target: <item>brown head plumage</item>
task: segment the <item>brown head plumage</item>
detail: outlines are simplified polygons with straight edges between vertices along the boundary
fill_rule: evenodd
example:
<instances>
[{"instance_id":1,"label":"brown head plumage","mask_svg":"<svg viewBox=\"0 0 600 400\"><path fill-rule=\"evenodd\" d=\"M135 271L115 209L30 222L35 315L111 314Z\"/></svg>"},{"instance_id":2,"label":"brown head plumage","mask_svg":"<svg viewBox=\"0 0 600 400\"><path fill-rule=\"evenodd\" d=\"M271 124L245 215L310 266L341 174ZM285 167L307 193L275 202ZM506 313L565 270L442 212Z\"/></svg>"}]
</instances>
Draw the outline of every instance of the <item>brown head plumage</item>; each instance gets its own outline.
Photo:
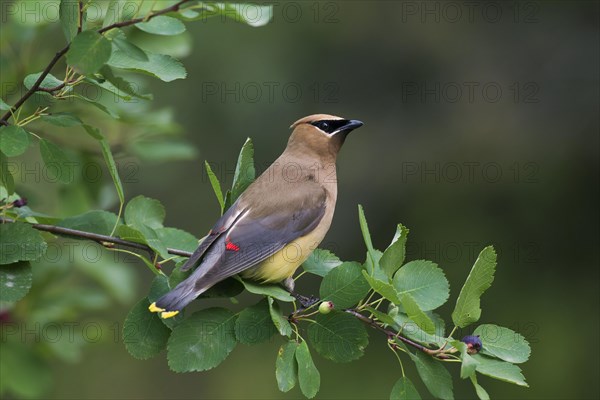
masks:
<instances>
[{"instance_id":1,"label":"brown head plumage","mask_svg":"<svg viewBox=\"0 0 600 400\"><path fill-rule=\"evenodd\" d=\"M363 125L362 121L345 119L337 116L326 114L313 114L300 119L291 125L294 130L288 141L288 149L292 150L317 154L321 158L335 158L349 132Z\"/></svg>"}]
</instances>

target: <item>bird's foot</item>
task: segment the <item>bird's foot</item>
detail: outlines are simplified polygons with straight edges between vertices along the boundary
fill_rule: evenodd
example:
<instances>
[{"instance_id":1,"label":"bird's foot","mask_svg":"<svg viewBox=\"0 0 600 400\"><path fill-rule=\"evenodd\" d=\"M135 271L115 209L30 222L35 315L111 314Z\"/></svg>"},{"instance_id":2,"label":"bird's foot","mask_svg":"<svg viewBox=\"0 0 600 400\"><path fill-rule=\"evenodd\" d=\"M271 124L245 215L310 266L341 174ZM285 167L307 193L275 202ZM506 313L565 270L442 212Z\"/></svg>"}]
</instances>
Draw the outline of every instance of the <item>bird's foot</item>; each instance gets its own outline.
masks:
<instances>
[{"instance_id":1,"label":"bird's foot","mask_svg":"<svg viewBox=\"0 0 600 400\"><path fill-rule=\"evenodd\" d=\"M320 299L314 296L306 296L299 294L294 291L295 287L295 282L293 278L289 277L282 282L282 285L285 290L289 292L291 296L295 298L300 304L301 306L300 310L303 310L312 306L320 301Z\"/></svg>"},{"instance_id":2,"label":"bird's foot","mask_svg":"<svg viewBox=\"0 0 600 400\"><path fill-rule=\"evenodd\" d=\"M290 293L300 304L302 309L306 309L312 306L320 301L321 300L317 297L312 295L310 296L304 296L297 293L291 292Z\"/></svg>"}]
</instances>

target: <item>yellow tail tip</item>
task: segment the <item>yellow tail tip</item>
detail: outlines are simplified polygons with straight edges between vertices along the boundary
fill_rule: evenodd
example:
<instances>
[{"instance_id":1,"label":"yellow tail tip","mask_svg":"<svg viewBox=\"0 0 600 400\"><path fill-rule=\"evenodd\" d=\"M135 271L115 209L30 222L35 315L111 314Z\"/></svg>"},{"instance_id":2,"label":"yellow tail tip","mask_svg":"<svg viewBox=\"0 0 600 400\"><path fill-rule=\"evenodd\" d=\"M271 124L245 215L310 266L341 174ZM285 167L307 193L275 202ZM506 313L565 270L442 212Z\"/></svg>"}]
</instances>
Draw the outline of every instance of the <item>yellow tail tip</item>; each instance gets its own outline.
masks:
<instances>
[{"instance_id":1,"label":"yellow tail tip","mask_svg":"<svg viewBox=\"0 0 600 400\"><path fill-rule=\"evenodd\" d=\"M166 310L158 307L157 307L155 302L153 302L148 308L150 312L163 312Z\"/></svg>"},{"instance_id":2,"label":"yellow tail tip","mask_svg":"<svg viewBox=\"0 0 600 400\"><path fill-rule=\"evenodd\" d=\"M161 318L166 319L176 316L178 313L179 315L179 311L170 311L166 312L161 312Z\"/></svg>"}]
</instances>

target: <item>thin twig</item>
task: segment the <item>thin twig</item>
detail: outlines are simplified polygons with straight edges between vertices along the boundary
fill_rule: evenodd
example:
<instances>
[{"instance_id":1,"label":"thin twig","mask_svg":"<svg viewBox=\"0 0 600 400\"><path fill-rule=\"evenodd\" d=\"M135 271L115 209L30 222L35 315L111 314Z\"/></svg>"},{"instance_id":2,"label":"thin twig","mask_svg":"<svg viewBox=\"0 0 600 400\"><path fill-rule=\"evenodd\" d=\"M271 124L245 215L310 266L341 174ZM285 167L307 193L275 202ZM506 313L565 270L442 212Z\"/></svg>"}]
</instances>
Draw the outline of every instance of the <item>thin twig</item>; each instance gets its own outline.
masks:
<instances>
[{"instance_id":1,"label":"thin twig","mask_svg":"<svg viewBox=\"0 0 600 400\"><path fill-rule=\"evenodd\" d=\"M40 90L47 91L39 88L41 84L56 64L69 50L71 43L68 43L63 49L57 52L53 58L40 75L36 81L26 93L4 114L0 120L0 125L8 125L8 121L13 115L35 92ZM98 30L97 32L102 34L112 29L125 27L137 24L138 23L148 21L154 17L179 10L181 6L192 0L182 0L177 3L169 7L155 12L144 18L137 18L112 24ZM80 13L84 10L80 8ZM78 31L82 28L79 26ZM52 88L53 90L57 90L56 88Z\"/></svg>"},{"instance_id":2,"label":"thin twig","mask_svg":"<svg viewBox=\"0 0 600 400\"><path fill-rule=\"evenodd\" d=\"M376 323L376 321L359 313L359 312L353 309L346 309L345 312L349 313L366 324L383 333L387 335L388 338L396 338L408 345L409 345L427 354L436 356L438 358L444 359L449 358L443 354L436 354L434 350L430 349L407 338L398 334L398 333L391 330L387 329Z\"/></svg>"},{"instance_id":3,"label":"thin twig","mask_svg":"<svg viewBox=\"0 0 600 400\"><path fill-rule=\"evenodd\" d=\"M0 120L0 125L8 125L8 119L24 104L26 100L34 94L39 88L41 84L46 77L54 66L63 55L69 50L70 44L67 44L63 49L56 53L53 58L40 75L37 80L32 86L11 108Z\"/></svg>"},{"instance_id":4,"label":"thin twig","mask_svg":"<svg viewBox=\"0 0 600 400\"><path fill-rule=\"evenodd\" d=\"M82 32L83 26L84 6L82 0L78 0L78 21L77 32L80 33Z\"/></svg>"},{"instance_id":5,"label":"thin twig","mask_svg":"<svg viewBox=\"0 0 600 400\"><path fill-rule=\"evenodd\" d=\"M114 23L98 30L97 32L101 34L111 29L124 27L136 24L142 22L146 22L155 17L161 15L171 12L178 11L181 6L192 0L182 0L172 6L166 8L155 12L146 17L139 17L131 20Z\"/></svg>"},{"instance_id":6,"label":"thin twig","mask_svg":"<svg viewBox=\"0 0 600 400\"><path fill-rule=\"evenodd\" d=\"M112 246L106 244L115 244L133 248L150 252L154 255L154 251L147 245L139 243L128 241L120 238L77 230L53 225L41 224L29 224L35 229L42 231L73 237L91 240L109 248ZM177 249L167 248L168 253L174 255L184 257L190 257L193 253ZM16 221L9 218L0 217L0 223L12 223Z\"/></svg>"}]
</instances>

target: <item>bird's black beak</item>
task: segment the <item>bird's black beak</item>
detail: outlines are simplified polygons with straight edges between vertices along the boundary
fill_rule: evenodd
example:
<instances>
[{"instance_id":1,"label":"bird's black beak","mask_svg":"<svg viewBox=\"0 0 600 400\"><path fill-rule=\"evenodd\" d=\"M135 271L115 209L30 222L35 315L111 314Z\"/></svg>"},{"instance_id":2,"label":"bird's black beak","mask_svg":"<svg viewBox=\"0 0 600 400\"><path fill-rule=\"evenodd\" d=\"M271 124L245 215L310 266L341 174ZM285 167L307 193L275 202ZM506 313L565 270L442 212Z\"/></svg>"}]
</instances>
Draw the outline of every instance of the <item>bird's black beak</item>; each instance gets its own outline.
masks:
<instances>
[{"instance_id":1,"label":"bird's black beak","mask_svg":"<svg viewBox=\"0 0 600 400\"><path fill-rule=\"evenodd\" d=\"M359 128L363 126L363 122L358 120L348 120L347 123L340 128L339 131L340 132L348 133L355 129Z\"/></svg>"}]
</instances>

